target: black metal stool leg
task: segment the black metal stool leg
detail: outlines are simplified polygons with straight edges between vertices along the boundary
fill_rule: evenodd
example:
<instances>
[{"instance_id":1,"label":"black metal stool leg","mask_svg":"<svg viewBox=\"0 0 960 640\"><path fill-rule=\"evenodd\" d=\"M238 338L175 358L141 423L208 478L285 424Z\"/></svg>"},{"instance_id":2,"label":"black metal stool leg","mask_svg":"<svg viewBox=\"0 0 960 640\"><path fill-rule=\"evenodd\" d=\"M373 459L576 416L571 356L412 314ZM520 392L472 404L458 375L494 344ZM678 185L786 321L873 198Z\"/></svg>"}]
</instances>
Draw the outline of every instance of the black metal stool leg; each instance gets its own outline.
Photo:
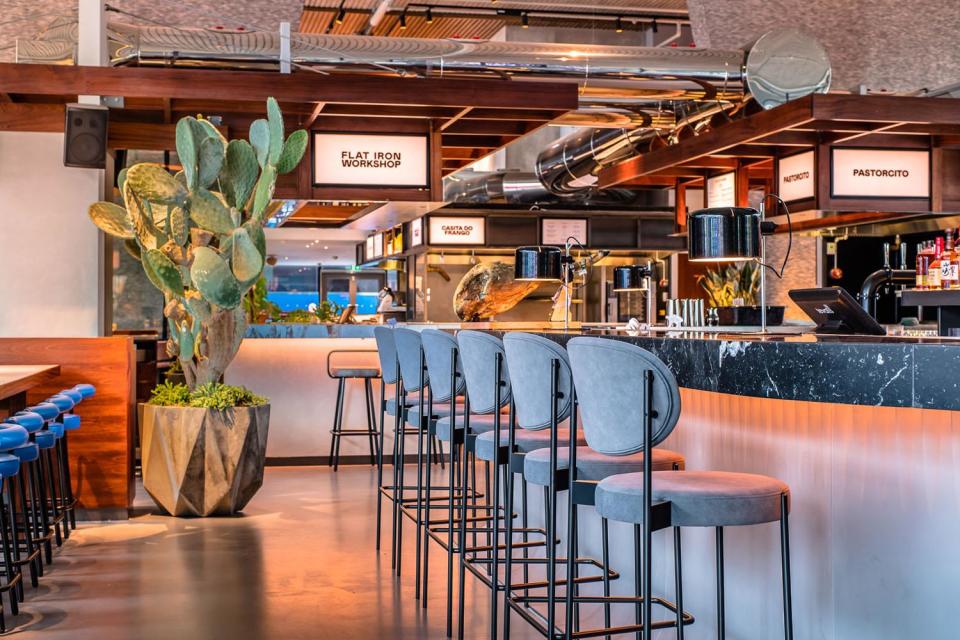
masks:
<instances>
[{"instance_id":1,"label":"black metal stool leg","mask_svg":"<svg viewBox=\"0 0 960 640\"><path fill-rule=\"evenodd\" d=\"M383 452L385 444L386 388L385 383L381 377L380 409L379 432L379 445L377 448L377 496L376 519L376 532L375 549L379 551L381 544L382 518L383 486Z\"/></svg>"},{"instance_id":2,"label":"black metal stool leg","mask_svg":"<svg viewBox=\"0 0 960 640\"><path fill-rule=\"evenodd\" d=\"M15 597L19 602L23 602L24 598L22 571L19 542L19 529L17 523L17 517L15 503L15 494L10 484L15 481L16 477L15 475L5 483L3 490L4 498L8 512L12 545L12 557L15 573L19 579L13 591Z\"/></svg>"},{"instance_id":3,"label":"black metal stool leg","mask_svg":"<svg viewBox=\"0 0 960 640\"><path fill-rule=\"evenodd\" d=\"M716 549L716 562L717 598L717 636L718 640L723 640L725 637L725 605L724 582L723 527L715 527Z\"/></svg>"},{"instance_id":4,"label":"black metal stool leg","mask_svg":"<svg viewBox=\"0 0 960 640\"><path fill-rule=\"evenodd\" d=\"M603 596L609 599L611 592L611 588L609 570L609 524L607 518L601 517L601 533L602 555L602 563L604 568L603 577ZM611 628L611 607L610 603L607 599L604 603L604 624L605 628ZM611 636L607 635L605 639L610 640Z\"/></svg>"},{"instance_id":5,"label":"black metal stool leg","mask_svg":"<svg viewBox=\"0 0 960 640\"><path fill-rule=\"evenodd\" d=\"M64 488L66 492L65 498L68 506L69 524L70 528L76 530L76 499L73 491L71 471L69 461L68 438L68 432L65 432L62 441L62 447L61 451L62 457L62 468L64 476Z\"/></svg>"},{"instance_id":6,"label":"black metal stool leg","mask_svg":"<svg viewBox=\"0 0 960 640\"><path fill-rule=\"evenodd\" d=\"M30 569L30 574L31 584L35 589L38 585L38 580L39 572L38 567L39 551L34 536L34 528L35 522L31 520L31 511L32 507L28 501L25 485L27 470L26 465L23 465L19 474L15 479L18 494L23 514L23 525L25 546Z\"/></svg>"},{"instance_id":7,"label":"black metal stool leg","mask_svg":"<svg viewBox=\"0 0 960 640\"><path fill-rule=\"evenodd\" d=\"M641 525L634 525L634 543L635 553L634 558L635 562L634 567L634 578L635 582L634 586L635 592L641 599L646 595L643 593L642 576L642 556L641 547L643 534ZM638 600L635 606L636 625L641 625L643 622L643 610L642 601ZM636 633L636 640L642 640L642 631L639 630Z\"/></svg>"},{"instance_id":8,"label":"black metal stool leg","mask_svg":"<svg viewBox=\"0 0 960 640\"><path fill-rule=\"evenodd\" d=\"M784 620L784 634L785 640L792 640L793 636L792 601L792 593L790 571L790 560L788 518L788 503L787 494L782 494L781 499L781 549L783 592Z\"/></svg>"},{"instance_id":9,"label":"black metal stool leg","mask_svg":"<svg viewBox=\"0 0 960 640\"><path fill-rule=\"evenodd\" d=\"M60 527L62 520L58 506L59 500L57 493L56 482L54 477L52 449L47 449L45 459L46 474L49 488L50 490L49 495L52 514L52 522L55 540L58 547L62 546L63 540Z\"/></svg>"},{"instance_id":10,"label":"black metal stool leg","mask_svg":"<svg viewBox=\"0 0 960 640\"><path fill-rule=\"evenodd\" d=\"M681 527L674 527L675 583L676 616L677 636L678 640L683 640L684 636L683 613L682 576L681 543Z\"/></svg>"},{"instance_id":11,"label":"black metal stool leg","mask_svg":"<svg viewBox=\"0 0 960 640\"><path fill-rule=\"evenodd\" d=\"M2 550L5 570L7 591L9 599L11 613L16 616L19 612L18 597L17 590L15 584L15 580L17 569L13 559L13 547L16 543L16 540L11 541L10 536L11 528L8 519L8 512L5 504L0 510L0 542L3 548ZM4 497L6 497L8 484L5 479L3 482L3 491Z\"/></svg>"},{"instance_id":12,"label":"black metal stool leg","mask_svg":"<svg viewBox=\"0 0 960 640\"><path fill-rule=\"evenodd\" d=\"M371 466L377 465L376 442L376 428L374 402L373 401L371 380L368 378L364 378L364 396L366 413L368 436L368 441L370 454Z\"/></svg>"},{"instance_id":13,"label":"black metal stool leg","mask_svg":"<svg viewBox=\"0 0 960 640\"><path fill-rule=\"evenodd\" d=\"M51 522L50 514L48 510L48 493L46 489L46 483L44 466L43 461L43 452L41 451L39 456L32 469L31 478L35 485L35 495L40 506L40 510L42 521L42 536L44 540L45 560L47 565L52 564L52 546L53 530Z\"/></svg>"},{"instance_id":14,"label":"black metal stool leg","mask_svg":"<svg viewBox=\"0 0 960 640\"><path fill-rule=\"evenodd\" d=\"M394 506L394 520L396 547L396 575L401 576L402 552L403 522L402 521L403 516L400 510L405 494L405 434L404 435L406 416L406 410L404 409L396 437L399 438L399 452L395 463L397 467L397 480L395 484L398 488L397 495Z\"/></svg>"},{"instance_id":15,"label":"black metal stool leg","mask_svg":"<svg viewBox=\"0 0 960 640\"><path fill-rule=\"evenodd\" d=\"M70 538L70 530L68 517L67 492L65 485L65 478L62 461L62 445L63 437L56 440L55 446L52 452L51 469L56 466L56 482L59 494L58 500L58 504L60 511L61 524L64 541Z\"/></svg>"},{"instance_id":16,"label":"black metal stool leg","mask_svg":"<svg viewBox=\"0 0 960 640\"><path fill-rule=\"evenodd\" d=\"M341 377L338 382L338 388L337 397L335 405L334 424L332 434L330 458L330 462L334 471L338 471L340 442L341 438L343 409L344 405L345 387L346 379Z\"/></svg>"}]
</instances>

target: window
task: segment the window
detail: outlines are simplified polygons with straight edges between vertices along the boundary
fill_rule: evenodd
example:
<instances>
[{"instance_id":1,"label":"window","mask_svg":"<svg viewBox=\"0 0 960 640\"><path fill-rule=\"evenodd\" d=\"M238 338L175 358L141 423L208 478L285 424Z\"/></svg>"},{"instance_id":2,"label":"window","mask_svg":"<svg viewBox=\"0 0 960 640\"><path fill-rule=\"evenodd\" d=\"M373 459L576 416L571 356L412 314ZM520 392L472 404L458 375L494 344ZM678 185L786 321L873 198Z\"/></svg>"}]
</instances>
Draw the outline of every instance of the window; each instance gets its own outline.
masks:
<instances>
[{"instance_id":1,"label":"window","mask_svg":"<svg viewBox=\"0 0 960 640\"><path fill-rule=\"evenodd\" d=\"M307 265L277 265L272 268L272 273L267 274L268 299L279 306L283 313L299 309L306 310L311 303L315 304L319 303L318 278L318 267Z\"/></svg>"},{"instance_id":2,"label":"window","mask_svg":"<svg viewBox=\"0 0 960 640\"><path fill-rule=\"evenodd\" d=\"M375 315L379 300L379 292L384 287L385 278L383 272L341 272L328 270L323 272L321 276L322 291L323 299L344 307L349 304L357 304L356 313L362 315Z\"/></svg>"}]
</instances>

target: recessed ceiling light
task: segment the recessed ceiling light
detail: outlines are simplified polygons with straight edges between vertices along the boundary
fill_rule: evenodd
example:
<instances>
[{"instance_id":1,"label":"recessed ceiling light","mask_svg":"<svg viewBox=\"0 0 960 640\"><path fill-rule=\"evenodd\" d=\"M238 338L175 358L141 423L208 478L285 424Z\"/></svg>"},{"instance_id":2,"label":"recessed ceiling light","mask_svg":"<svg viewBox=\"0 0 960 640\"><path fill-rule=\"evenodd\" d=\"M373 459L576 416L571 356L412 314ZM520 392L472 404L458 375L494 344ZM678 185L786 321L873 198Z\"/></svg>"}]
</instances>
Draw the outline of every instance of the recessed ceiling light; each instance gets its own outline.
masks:
<instances>
[{"instance_id":1,"label":"recessed ceiling light","mask_svg":"<svg viewBox=\"0 0 960 640\"><path fill-rule=\"evenodd\" d=\"M326 245L324 245L323 248L323 250L328 250L329 247Z\"/></svg>"}]
</instances>

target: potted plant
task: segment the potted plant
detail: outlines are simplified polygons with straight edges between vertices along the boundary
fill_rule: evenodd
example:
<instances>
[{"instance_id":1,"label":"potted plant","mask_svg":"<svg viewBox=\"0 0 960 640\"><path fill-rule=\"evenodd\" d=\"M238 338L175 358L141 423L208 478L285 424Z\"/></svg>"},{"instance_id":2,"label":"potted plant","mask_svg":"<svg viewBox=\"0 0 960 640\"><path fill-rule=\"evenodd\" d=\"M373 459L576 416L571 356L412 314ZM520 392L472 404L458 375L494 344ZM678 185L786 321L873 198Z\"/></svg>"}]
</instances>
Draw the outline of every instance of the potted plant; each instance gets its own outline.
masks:
<instances>
[{"instance_id":1,"label":"potted plant","mask_svg":"<svg viewBox=\"0 0 960 640\"><path fill-rule=\"evenodd\" d=\"M298 129L285 139L283 119L276 100L267 99L267 118L253 121L248 140L226 140L213 124L204 118L183 117L176 126L176 149L183 169L175 175L159 164L141 163L120 172L118 182L124 206L102 201L90 205L89 216L100 229L122 241L127 251L140 260L149 279L165 296L164 314L169 327L168 353L178 360L185 382L182 387L160 386L144 410L142 429L143 486L161 508L174 515L230 514L242 509L261 485L269 417L268 401L247 391L222 384L222 376L236 354L248 326L242 299L261 276L266 258L266 242L263 227L277 207L271 202L277 175L294 170L307 148L307 132Z\"/></svg>"},{"instance_id":2,"label":"potted plant","mask_svg":"<svg viewBox=\"0 0 960 640\"><path fill-rule=\"evenodd\" d=\"M706 275L698 275L697 281L707 294L710 306L716 308L720 325L731 326L755 326L761 324L761 313L759 303L760 281L760 265L755 262L729 263L723 271L708 269ZM767 324L782 325L785 307L767 305Z\"/></svg>"}]
</instances>

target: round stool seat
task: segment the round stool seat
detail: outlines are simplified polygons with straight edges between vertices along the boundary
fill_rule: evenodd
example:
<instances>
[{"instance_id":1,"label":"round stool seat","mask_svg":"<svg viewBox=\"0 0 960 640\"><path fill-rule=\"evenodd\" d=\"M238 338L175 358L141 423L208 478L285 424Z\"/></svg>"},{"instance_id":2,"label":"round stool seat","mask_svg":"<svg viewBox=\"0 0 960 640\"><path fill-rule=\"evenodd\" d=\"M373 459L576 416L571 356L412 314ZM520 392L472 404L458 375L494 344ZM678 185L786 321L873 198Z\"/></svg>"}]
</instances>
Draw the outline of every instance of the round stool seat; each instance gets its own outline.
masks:
<instances>
[{"instance_id":1,"label":"round stool seat","mask_svg":"<svg viewBox=\"0 0 960 640\"><path fill-rule=\"evenodd\" d=\"M54 434L54 437L58 439L64 436L65 431L64 426L62 423L51 422L47 424L47 430Z\"/></svg>"},{"instance_id":2,"label":"round stool seat","mask_svg":"<svg viewBox=\"0 0 960 640\"><path fill-rule=\"evenodd\" d=\"M527 453L550 446L550 429L534 430L517 428L514 437L516 447L521 452ZM495 457L495 431L489 431L476 437L476 455L480 460L493 461ZM559 428L557 442L562 446L569 442L569 433L567 428ZM507 446L509 441L509 434L508 429L501 427L501 446ZM577 439L579 445L586 444L581 433Z\"/></svg>"},{"instance_id":3,"label":"round stool seat","mask_svg":"<svg viewBox=\"0 0 960 640\"><path fill-rule=\"evenodd\" d=\"M478 434L492 431L495 427L495 414L471 414L469 424L471 433ZM450 441L451 424L452 420L451 416L445 416L438 419L436 425L436 434L439 439L443 441ZM461 430L464 424L462 408L456 413L456 426L457 430ZM505 429L509 423L509 419L508 414L503 413L500 418L501 430Z\"/></svg>"},{"instance_id":4,"label":"round stool seat","mask_svg":"<svg viewBox=\"0 0 960 640\"><path fill-rule=\"evenodd\" d=\"M64 426L65 431L69 431L78 430L81 425L81 420L79 415L68 413L62 415L62 423Z\"/></svg>"},{"instance_id":5,"label":"round stool seat","mask_svg":"<svg viewBox=\"0 0 960 640\"><path fill-rule=\"evenodd\" d=\"M55 433L45 430L44 430L33 433L34 441L40 449L50 449L55 446L56 438Z\"/></svg>"},{"instance_id":6,"label":"round stool seat","mask_svg":"<svg viewBox=\"0 0 960 640\"><path fill-rule=\"evenodd\" d=\"M57 394L47 399L47 402L54 404L59 410L61 412L69 411L74 407L75 403L69 396L62 394Z\"/></svg>"},{"instance_id":7,"label":"round stool seat","mask_svg":"<svg viewBox=\"0 0 960 640\"><path fill-rule=\"evenodd\" d=\"M0 477L6 478L15 476L19 472L20 460L17 456L9 454L0 454Z\"/></svg>"},{"instance_id":8,"label":"round stool seat","mask_svg":"<svg viewBox=\"0 0 960 640\"><path fill-rule=\"evenodd\" d=\"M22 411L5 419L4 421L22 426L29 432L34 432L42 428L45 422L43 417L37 413L29 411Z\"/></svg>"},{"instance_id":9,"label":"round stool seat","mask_svg":"<svg viewBox=\"0 0 960 640\"><path fill-rule=\"evenodd\" d=\"M585 446L579 446L576 453L577 479L582 480L598 481L615 475L643 471L645 453L641 452L620 456L605 455ZM524 478L533 484L547 486L550 478L550 448L544 448L529 453L524 459ZM667 449L653 448L652 468L656 471L665 471L684 468L685 460L682 454ZM569 469L569 452L567 447L560 447L557 452L557 469Z\"/></svg>"},{"instance_id":10,"label":"round stool seat","mask_svg":"<svg viewBox=\"0 0 960 640\"><path fill-rule=\"evenodd\" d=\"M45 421L54 420L60 413L60 409L56 405L49 402L43 402L33 406L27 407L27 411L32 411L42 416Z\"/></svg>"},{"instance_id":11,"label":"round stool seat","mask_svg":"<svg viewBox=\"0 0 960 640\"><path fill-rule=\"evenodd\" d=\"M73 389L81 393L84 398L89 398L95 394L95 387L90 384L81 383L74 386Z\"/></svg>"},{"instance_id":12,"label":"round stool seat","mask_svg":"<svg viewBox=\"0 0 960 640\"><path fill-rule=\"evenodd\" d=\"M61 390L61 394L70 397L73 401L75 405L80 403L83 399L83 395L78 391L74 389L67 389L62 391Z\"/></svg>"},{"instance_id":13,"label":"round stool seat","mask_svg":"<svg viewBox=\"0 0 960 640\"><path fill-rule=\"evenodd\" d=\"M23 445L27 443L29 439L29 434L25 428L21 426L13 424L4 424L0 426L0 450L9 450Z\"/></svg>"},{"instance_id":14,"label":"round stool seat","mask_svg":"<svg viewBox=\"0 0 960 640\"><path fill-rule=\"evenodd\" d=\"M18 457L21 462L29 462L37 460L39 456L39 449L36 443L28 443L24 445L10 450L10 453Z\"/></svg>"},{"instance_id":15,"label":"round stool seat","mask_svg":"<svg viewBox=\"0 0 960 640\"><path fill-rule=\"evenodd\" d=\"M379 368L373 367L374 368L339 366L332 366L330 369L330 375L334 378L376 378L380 376L380 372Z\"/></svg>"},{"instance_id":16,"label":"round stool seat","mask_svg":"<svg viewBox=\"0 0 960 640\"><path fill-rule=\"evenodd\" d=\"M716 471L658 471L653 473L653 501L671 500L671 526L731 526L757 524L779 520L781 516L781 502L783 494L789 498L789 486L774 478L756 474ZM601 516L612 520L643 524L643 473L629 473L602 479L596 488L596 509Z\"/></svg>"}]
</instances>

